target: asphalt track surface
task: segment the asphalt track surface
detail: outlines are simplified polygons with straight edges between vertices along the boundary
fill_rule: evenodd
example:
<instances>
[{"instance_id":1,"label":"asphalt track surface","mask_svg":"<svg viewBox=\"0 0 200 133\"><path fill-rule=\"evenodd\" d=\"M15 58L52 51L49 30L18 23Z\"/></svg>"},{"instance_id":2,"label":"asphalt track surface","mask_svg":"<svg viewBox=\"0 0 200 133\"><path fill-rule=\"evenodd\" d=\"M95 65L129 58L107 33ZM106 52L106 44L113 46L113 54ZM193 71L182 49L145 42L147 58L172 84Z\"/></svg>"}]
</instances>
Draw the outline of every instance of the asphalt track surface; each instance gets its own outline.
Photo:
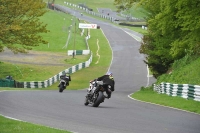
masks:
<instances>
[{"instance_id":1,"label":"asphalt track surface","mask_svg":"<svg viewBox=\"0 0 200 133\"><path fill-rule=\"evenodd\" d=\"M110 69L114 74L116 85L116 89L111 98L103 103L97 108L84 105L84 98L86 94L86 89L76 91L66 90L62 93L55 91L6 91L0 92L0 114L17 119L33 123L70 131L78 133L153 133L200 133L200 115L175 109L142 102L134 100L128 97L128 95L135 92L140 89L141 86L145 86L148 84L147 71L146 65L143 62L144 56L138 53L138 51L140 44L137 40L132 37L141 35L130 31L126 29L122 29L105 22L99 21L90 17L82 16L78 13L74 13L80 18L100 25L102 30L109 42L113 51L113 58ZM149 84L154 82L154 78L150 78Z\"/></svg>"}]
</instances>

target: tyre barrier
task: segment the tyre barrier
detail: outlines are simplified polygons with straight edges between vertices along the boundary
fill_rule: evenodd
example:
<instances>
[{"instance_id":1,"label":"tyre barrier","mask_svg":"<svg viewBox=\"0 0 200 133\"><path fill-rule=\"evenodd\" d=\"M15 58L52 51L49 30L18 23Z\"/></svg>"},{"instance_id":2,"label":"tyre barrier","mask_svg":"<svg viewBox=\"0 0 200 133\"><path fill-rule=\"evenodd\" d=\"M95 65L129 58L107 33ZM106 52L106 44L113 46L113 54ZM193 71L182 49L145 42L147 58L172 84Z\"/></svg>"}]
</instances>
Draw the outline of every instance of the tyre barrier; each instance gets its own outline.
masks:
<instances>
[{"instance_id":1,"label":"tyre barrier","mask_svg":"<svg viewBox=\"0 0 200 133\"><path fill-rule=\"evenodd\" d=\"M76 53L74 54L84 54L82 53L87 54L85 53L90 54L90 57L86 62L80 63L62 71L56 75L55 75L47 80L43 81L36 81L26 82L22 82L23 84L23 86L19 88L45 88L52 85L53 84L59 81L60 80L60 76L66 73L72 74L73 73L84 68L89 67L92 61L93 55L93 53L88 50L76 50ZM91 37L86 37L86 43L89 50L88 39ZM74 52L72 51L74 50L70 51L69 50L69 55L71 51L72 52L71 54Z\"/></svg>"},{"instance_id":2,"label":"tyre barrier","mask_svg":"<svg viewBox=\"0 0 200 133\"><path fill-rule=\"evenodd\" d=\"M52 85L53 84L59 81L60 80L60 76L64 74L64 73L68 73L70 74L75 73L75 72L84 68L89 67L92 61L92 52L91 55L89 59L90 60L85 61L87 62L80 63L62 71L56 75L55 75L47 80L43 81L35 81L27 82L23 82L23 87L21 88L45 88Z\"/></svg>"},{"instance_id":3,"label":"tyre barrier","mask_svg":"<svg viewBox=\"0 0 200 133\"><path fill-rule=\"evenodd\" d=\"M178 84L164 83L164 82L158 85L154 84L154 88L153 86L154 91L156 91L161 94L166 94L172 96L179 96L186 99L192 99L196 101L200 101L200 86L198 85L182 84Z\"/></svg>"},{"instance_id":4,"label":"tyre barrier","mask_svg":"<svg viewBox=\"0 0 200 133\"><path fill-rule=\"evenodd\" d=\"M74 55L86 55L90 54L90 50L68 50L68 55L73 55L74 52L76 53Z\"/></svg>"}]
</instances>

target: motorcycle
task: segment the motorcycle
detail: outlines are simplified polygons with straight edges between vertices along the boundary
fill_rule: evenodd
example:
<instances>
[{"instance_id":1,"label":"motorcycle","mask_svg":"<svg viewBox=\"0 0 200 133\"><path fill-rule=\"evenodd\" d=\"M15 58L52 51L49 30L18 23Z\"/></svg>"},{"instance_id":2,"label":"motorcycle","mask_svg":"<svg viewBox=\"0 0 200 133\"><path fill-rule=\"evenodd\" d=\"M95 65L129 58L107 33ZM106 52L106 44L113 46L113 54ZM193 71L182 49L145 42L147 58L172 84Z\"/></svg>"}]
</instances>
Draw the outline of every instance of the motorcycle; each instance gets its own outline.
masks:
<instances>
[{"instance_id":1,"label":"motorcycle","mask_svg":"<svg viewBox=\"0 0 200 133\"><path fill-rule=\"evenodd\" d=\"M103 102L104 102L105 97L104 94L105 89L106 88L102 87L106 85L102 82L104 81L91 81L88 89L87 90L87 94L85 98L85 102L84 103L86 107L89 103L90 104L92 105L90 106L97 107Z\"/></svg>"},{"instance_id":2,"label":"motorcycle","mask_svg":"<svg viewBox=\"0 0 200 133\"><path fill-rule=\"evenodd\" d=\"M69 86L69 81L71 81L71 77L69 76L61 75L60 77L60 81L58 86L59 88L59 92L62 93L64 89L66 89L67 86Z\"/></svg>"}]
</instances>

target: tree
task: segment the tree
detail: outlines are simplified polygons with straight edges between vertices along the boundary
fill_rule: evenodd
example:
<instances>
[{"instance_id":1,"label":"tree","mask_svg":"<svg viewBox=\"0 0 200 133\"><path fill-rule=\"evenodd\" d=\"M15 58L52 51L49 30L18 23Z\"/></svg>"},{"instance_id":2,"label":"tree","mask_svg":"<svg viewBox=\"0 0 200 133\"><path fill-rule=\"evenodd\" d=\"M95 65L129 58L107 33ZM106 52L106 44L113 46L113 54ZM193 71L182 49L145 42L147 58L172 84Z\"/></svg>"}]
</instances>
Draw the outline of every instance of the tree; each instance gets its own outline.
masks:
<instances>
[{"instance_id":1,"label":"tree","mask_svg":"<svg viewBox=\"0 0 200 133\"><path fill-rule=\"evenodd\" d=\"M114 0L114 6L115 4L118 10L118 12L126 10L128 10L132 7L133 3L138 1L140 0Z\"/></svg>"},{"instance_id":2,"label":"tree","mask_svg":"<svg viewBox=\"0 0 200 133\"><path fill-rule=\"evenodd\" d=\"M200 40L199 36L200 32L200 15L199 17L200 9L199 11L200 5L199 0L192 0L194 1L186 0L142 0L142 3L146 10L149 11L149 17L147 18L148 32L144 37L143 42L140 48L140 52L147 55L146 62L149 66L153 72L154 76L157 77L167 72L173 62L184 57L189 54L191 55L193 54L195 55L200 54Z\"/></svg>"},{"instance_id":3,"label":"tree","mask_svg":"<svg viewBox=\"0 0 200 133\"><path fill-rule=\"evenodd\" d=\"M46 11L47 13L46 4L41 0L0 0L0 30L0 52L2 52L3 51L5 47L11 50L15 53L21 52L22 53L26 53L27 51L32 49L32 47L37 46L41 43L46 44L44 43L48 43L46 41L42 39L42 37L40 33L45 33L49 31L46 29L46 25L41 22L40 23L39 17L43 15Z\"/></svg>"},{"instance_id":4,"label":"tree","mask_svg":"<svg viewBox=\"0 0 200 133\"><path fill-rule=\"evenodd\" d=\"M157 77L167 72L173 62L177 60L182 58L187 55L200 55L200 16L197 14L200 14L200 4L199 0L140 0L115 0L115 4L122 5L123 9L130 6L134 1L139 3L136 5L141 5L148 13L146 18L148 29L148 33L144 36L143 41L140 48L140 52L146 55L145 63L148 64L155 77Z\"/></svg>"},{"instance_id":5,"label":"tree","mask_svg":"<svg viewBox=\"0 0 200 133\"><path fill-rule=\"evenodd\" d=\"M171 45L170 45L173 41L175 37L180 37L175 34L179 31L174 30L174 24L173 22L176 18L169 14L173 14L174 10L172 8L168 10L165 10L166 6L166 4L164 4L162 0L150 0L148 4L147 4L143 6L150 10L148 10L150 14L147 20L148 30L148 34L144 35L143 43L141 45L140 49L140 53L146 54L147 56L145 63L148 64L149 67L153 73L154 77L158 78L157 77L164 73L166 73L173 62L174 58L170 54ZM155 8L154 9L152 5L156 5L154 4L159 5Z\"/></svg>"},{"instance_id":6,"label":"tree","mask_svg":"<svg viewBox=\"0 0 200 133\"><path fill-rule=\"evenodd\" d=\"M173 43L171 44L172 46L170 53L176 58L181 58L187 54L192 55L200 55L200 36L199 38L200 32L200 9L200 1L198 0L192 0L194 1L186 0L176 1L175 6L178 11L174 14L177 19L175 23L175 27L179 27L180 29L180 33L179 31L180 37L175 39Z\"/></svg>"},{"instance_id":7,"label":"tree","mask_svg":"<svg viewBox=\"0 0 200 133\"><path fill-rule=\"evenodd\" d=\"M161 0L139 0L138 5L139 6L140 6L146 10L147 12L146 13L148 14L146 14L148 18L149 19L153 18L159 13L160 13L161 10L160 5Z\"/></svg>"}]
</instances>

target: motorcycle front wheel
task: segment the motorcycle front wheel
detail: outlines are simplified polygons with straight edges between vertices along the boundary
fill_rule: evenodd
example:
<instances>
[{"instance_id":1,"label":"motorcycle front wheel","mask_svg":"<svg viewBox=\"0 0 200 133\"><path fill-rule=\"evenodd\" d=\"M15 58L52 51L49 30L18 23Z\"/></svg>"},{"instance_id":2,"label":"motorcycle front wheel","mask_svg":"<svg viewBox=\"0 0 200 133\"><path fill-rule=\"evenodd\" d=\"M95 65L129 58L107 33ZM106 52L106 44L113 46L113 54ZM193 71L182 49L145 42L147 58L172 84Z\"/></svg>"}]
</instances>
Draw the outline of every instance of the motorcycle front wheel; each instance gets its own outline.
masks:
<instances>
[{"instance_id":1,"label":"motorcycle front wheel","mask_svg":"<svg viewBox=\"0 0 200 133\"><path fill-rule=\"evenodd\" d=\"M59 87L59 92L62 93L64 89L64 85L61 83Z\"/></svg>"},{"instance_id":2,"label":"motorcycle front wheel","mask_svg":"<svg viewBox=\"0 0 200 133\"><path fill-rule=\"evenodd\" d=\"M104 100L104 96L102 91L99 91L98 94L97 99L96 97L96 101L95 99L92 105L94 107L98 107L103 100Z\"/></svg>"},{"instance_id":3,"label":"motorcycle front wheel","mask_svg":"<svg viewBox=\"0 0 200 133\"><path fill-rule=\"evenodd\" d=\"M89 104L87 96L86 95L84 105L87 106Z\"/></svg>"}]
</instances>

